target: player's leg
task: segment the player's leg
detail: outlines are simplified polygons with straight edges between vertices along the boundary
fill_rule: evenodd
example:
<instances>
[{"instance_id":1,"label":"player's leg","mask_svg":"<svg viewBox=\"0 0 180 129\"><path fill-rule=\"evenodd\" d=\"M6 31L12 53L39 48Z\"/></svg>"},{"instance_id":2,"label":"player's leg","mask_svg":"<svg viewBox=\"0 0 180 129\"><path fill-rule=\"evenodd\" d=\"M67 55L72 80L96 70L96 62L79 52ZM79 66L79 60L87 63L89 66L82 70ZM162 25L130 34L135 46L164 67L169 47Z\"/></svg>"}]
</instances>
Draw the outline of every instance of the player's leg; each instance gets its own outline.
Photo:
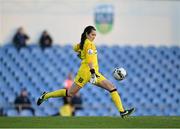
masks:
<instances>
[{"instance_id":1,"label":"player's leg","mask_svg":"<svg viewBox=\"0 0 180 129\"><path fill-rule=\"evenodd\" d=\"M75 83L74 82L72 86L69 90L65 89L61 89L51 92L46 93L45 91L38 99L37 104L38 105L39 105L46 100L50 98L64 97L67 96L71 97L78 92L81 88L80 86Z\"/></svg>"},{"instance_id":2,"label":"player's leg","mask_svg":"<svg viewBox=\"0 0 180 129\"><path fill-rule=\"evenodd\" d=\"M44 99L54 98L59 97L63 97L67 96L71 97L79 91L81 87L79 86L75 83L73 83L73 84L70 88L69 90L65 89L62 89L51 92L45 94Z\"/></svg>"},{"instance_id":3,"label":"player's leg","mask_svg":"<svg viewBox=\"0 0 180 129\"><path fill-rule=\"evenodd\" d=\"M113 84L111 83L107 80L103 80L101 81L96 85L102 88L107 90L108 91L109 91L113 101L117 108L120 112L124 112L124 109L120 96L117 91Z\"/></svg>"},{"instance_id":4,"label":"player's leg","mask_svg":"<svg viewBox=\"0 0 180 129\"><path fill-rule=\"evenodd\" d=\"M127 110L125 110L122 103L121 98L118 92L117 91L117 90L113 84L106 79L103 75L99 74L100 78L99 76L97 85L98 86L105 89L110 92L110 94L114 103L121 115L123 117L130 115L134 110L134 108Z\"/></svg>"},{"instance_id":5,"label":"player's leg","mask_svg":"<svg viewBox=\"0 0 180 129\"><path fill-rule=\"evenodd\" d=\"M46 93L44 92L39 98L37 102L37 105L39 105L44 101L50 98L62 97L69 96L71 97L72 96L78 92L88 81L90 77L91 76L86 74L87 68L82 65L81 66L75 78L75 80L72 86L69 90L63 89L58 90L51 92Z\"/></svg>"},{"instance_id":6,"label":"player's leg","mask_svg":"<svg viewBox=\"0 0 180 129\"><path fill-rule=\"evenodd\" d=\"M71 88L67 91L67 95L68 97L72 97L83 87L81 86L80 86L74 82L72 86L73 87L69 87Z\"/></svg>"}]
</instances>

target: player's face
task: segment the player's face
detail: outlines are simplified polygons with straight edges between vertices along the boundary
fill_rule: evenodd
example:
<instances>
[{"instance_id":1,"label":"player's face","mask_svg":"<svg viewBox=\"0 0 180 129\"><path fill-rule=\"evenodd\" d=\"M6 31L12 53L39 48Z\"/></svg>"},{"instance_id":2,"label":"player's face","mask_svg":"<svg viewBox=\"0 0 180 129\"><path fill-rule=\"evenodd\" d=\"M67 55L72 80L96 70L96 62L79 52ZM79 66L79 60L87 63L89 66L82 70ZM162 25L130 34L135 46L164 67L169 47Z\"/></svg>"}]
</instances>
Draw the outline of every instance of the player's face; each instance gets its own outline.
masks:
<instances>
[{"instance_id":1,"label":"player's face","mask_svg":"<svg viewBox=\"0 0 180 129\"><path fill-rule=\"evenodd\" d=\"M87 34L87 39L91 40L89 41L94 41L94 40L96 36L96 31L94 30L92 30L90 34Z\"/></svg>"}]
</instances>

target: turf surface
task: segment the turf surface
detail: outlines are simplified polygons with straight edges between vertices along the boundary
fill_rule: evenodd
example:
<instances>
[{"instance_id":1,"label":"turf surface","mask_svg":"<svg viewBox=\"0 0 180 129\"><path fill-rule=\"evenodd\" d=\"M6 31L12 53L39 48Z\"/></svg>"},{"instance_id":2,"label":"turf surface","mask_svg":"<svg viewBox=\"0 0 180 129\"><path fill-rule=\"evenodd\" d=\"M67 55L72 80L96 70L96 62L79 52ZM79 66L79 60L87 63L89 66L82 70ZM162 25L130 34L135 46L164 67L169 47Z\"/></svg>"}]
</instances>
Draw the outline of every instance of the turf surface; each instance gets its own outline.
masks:
<instances>
[{"instance_id":1,"label":"turf surface","mask_svg":"<svg viewBox=\"0 0 180 129\"><path fill-rule=\"evenodd\" d=\"M180 117L176 116L172 117L167 117L161 116L163 117L151 116L146 116L142 117L131 117L123 119L120 117L0 117L0 128L180 128Z\"/></svg>"}]
</instances>

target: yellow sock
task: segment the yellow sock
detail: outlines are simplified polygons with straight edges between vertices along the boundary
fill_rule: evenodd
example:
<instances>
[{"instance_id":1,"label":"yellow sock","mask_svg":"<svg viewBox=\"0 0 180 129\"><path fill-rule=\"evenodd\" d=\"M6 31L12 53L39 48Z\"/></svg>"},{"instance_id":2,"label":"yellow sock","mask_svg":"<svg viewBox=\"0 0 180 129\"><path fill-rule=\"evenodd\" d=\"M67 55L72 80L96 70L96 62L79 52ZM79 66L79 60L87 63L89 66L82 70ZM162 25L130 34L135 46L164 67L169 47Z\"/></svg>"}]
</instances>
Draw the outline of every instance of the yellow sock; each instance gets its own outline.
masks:
<instances>
[{"instance_id":1,"label":"yellow sock","mask_svg":"<svg viewBox=\"0 0 180 129\"><path fill-rule=\"evenodd\" d=\"M124 110L120 96L117 91L113 91L112 93L111 91L111 96L114 103L116 107L117 107L120 112L124 112Z\"/></svg>"},{"instance_id":2,"label":"yellow sock","mask_svg":"<svg viewBox=\"0 0 180 129\"><path fill-rule=\"evenodd\" d=\"M66 95L66 89L59 89L61 90L57 90L52 92L47 93L44 97L44 99L47 99L57 97L65 97Z\"/></svg>"}]
</instances>

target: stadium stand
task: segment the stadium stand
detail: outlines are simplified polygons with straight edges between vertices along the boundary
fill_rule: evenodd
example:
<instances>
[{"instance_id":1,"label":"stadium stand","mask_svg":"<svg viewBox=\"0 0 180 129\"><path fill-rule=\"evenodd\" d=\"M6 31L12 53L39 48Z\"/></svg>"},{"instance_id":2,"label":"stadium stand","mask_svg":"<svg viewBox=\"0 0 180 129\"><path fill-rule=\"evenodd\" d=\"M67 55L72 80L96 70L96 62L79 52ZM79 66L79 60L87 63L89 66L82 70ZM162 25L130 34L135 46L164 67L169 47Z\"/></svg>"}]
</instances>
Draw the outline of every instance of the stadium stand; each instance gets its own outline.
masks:
<instances>
[{"instance_id":1,"label":"stadium stand","mask_svg":"<svg viewBox=\"0 0 180 129\"><path fill-rule=\"evenodd\" d=\"M118 46L98 46L98 52L100 71L117 86L123 100L125 107L135 106L137 111L133 114L137 116L142 115L180 115L180 109L179 111L180 101L180 47L152 47L154 46L144 47L139 46L135 47L130 47L128 46L122 47ZM34 108L36 112L36 116L43 116L52 115L57 112L58 112L59 108L63 103L61 98L57 99L51 99L43 104L39 107L36 106L36 100L43 91L52 91L63 87L63 82L68 72L71 71L75 75L78 69L80 62L73 50L71 45L61 46L54 46L43 51L36 45L32 45L27 48L22 48L19 53L12 45L6 45L0 48L0 107L3 107L7 116L33 116L30 112L26 110L20 113L16 112L13 107L13 102L17 94L19 94L21 88L26 87L29 93ZM100 88L92 86L91 84L87 84L80 92L83 99L83 110L77 112L76 116L117 116L120 115L112 102L108 92ZM113 77L112 74L113 69L119 66L123 67L127 70L128 74L127 78L121 82L116 81Z\"/></svg>"}]
</instances>

